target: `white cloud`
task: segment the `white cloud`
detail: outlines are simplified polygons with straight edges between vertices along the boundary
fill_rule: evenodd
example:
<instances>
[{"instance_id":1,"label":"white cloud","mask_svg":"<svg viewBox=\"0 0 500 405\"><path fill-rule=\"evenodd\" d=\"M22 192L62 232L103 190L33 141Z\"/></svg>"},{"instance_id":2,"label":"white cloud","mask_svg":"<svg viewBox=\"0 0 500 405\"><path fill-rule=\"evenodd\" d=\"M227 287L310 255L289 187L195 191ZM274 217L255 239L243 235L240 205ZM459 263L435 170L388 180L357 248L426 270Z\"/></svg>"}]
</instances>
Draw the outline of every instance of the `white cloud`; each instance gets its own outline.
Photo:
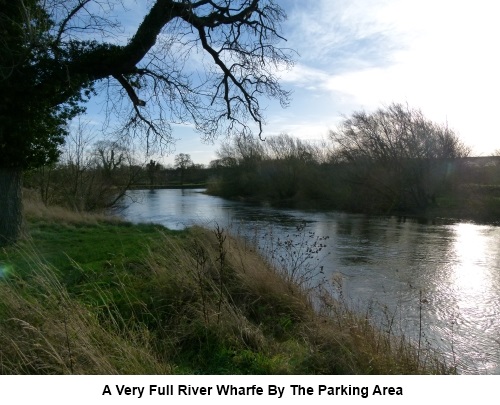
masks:
<instances>
[{"instance_id":1,"label":"white cloud","mask_svg":"<svg viewBox=\"0 0 500 405\"><path fill-rule=\"evenodd\" d=\"M498 14L495 2L486 0L468 1L434 0L346 1L334 1L320 0L310 11L296 7L292 9L292 22L296 23L292 38L304 38L303 54L298 65L282 78L285 83L308 91L312 104L317 96L321 102L330 101L332 112L350 113L349 109L374 109L393 102L406 102L422 111L432 119L442 122L447 121L461 136L465 142L475 146L475 153L484 154L492 151L500 145L500 135L495 118L498 113L496 98L500 91L500 61L496 54L500 29L495 20ZM343 61L335 62L334 57L344 57ZM329 92L329 98L320 95Z\"/></svg>"},{"instance_id":2,"label":"white cloud","mask_svg":"<svg viewBox=\"0 0 500 405\"><path fill-rule=\"evenodd\" d=\"M286 27L290 42L297 46L301 59L312 62L332 71L337 71L380 63L384 63L393 49L398 47L398 38L389 38L386 34L391 26L377 16L388 0L318 0L312 5L305 7L304 2L296 3L290 8L290 19Z\"/></svg>"},{"instance_id":3,"label":"white cloud","mask_svg":"<svg viewBox=\"0 0 500 405\"><path fill-rule=\"evenodd\" d=\"M303 87L308 87L312 86L316 87L316 84L324 82L330 77L328 73L322 70L298 63L291 70L285 71L281 74L281 81L285 83L292 83L295 85Z\"/></svg>"}]
</instances>

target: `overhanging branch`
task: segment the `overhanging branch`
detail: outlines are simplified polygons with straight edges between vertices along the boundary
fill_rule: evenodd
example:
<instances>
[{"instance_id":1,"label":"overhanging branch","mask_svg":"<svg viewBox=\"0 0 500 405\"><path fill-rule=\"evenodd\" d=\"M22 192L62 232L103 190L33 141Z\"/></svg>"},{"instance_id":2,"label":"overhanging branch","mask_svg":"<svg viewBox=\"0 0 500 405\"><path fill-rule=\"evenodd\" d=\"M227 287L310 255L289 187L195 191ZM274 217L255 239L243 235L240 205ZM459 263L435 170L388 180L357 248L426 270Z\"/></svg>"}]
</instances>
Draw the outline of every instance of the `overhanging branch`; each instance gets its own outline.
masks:
<instances>
[{"instance_id":1,"label":"overhanging branch","mask_svg":"<svg viewBox=\"0 0 500 405\"><path fill-rule=\"evenodd\" d=\"M139 98L131 85L122 74L116 74L112 76L120 83L127 93L131 101L133 102L134 106L138 106L142 107L146 105L146 102L140 99Z\"/></svg>"}]
</instances>

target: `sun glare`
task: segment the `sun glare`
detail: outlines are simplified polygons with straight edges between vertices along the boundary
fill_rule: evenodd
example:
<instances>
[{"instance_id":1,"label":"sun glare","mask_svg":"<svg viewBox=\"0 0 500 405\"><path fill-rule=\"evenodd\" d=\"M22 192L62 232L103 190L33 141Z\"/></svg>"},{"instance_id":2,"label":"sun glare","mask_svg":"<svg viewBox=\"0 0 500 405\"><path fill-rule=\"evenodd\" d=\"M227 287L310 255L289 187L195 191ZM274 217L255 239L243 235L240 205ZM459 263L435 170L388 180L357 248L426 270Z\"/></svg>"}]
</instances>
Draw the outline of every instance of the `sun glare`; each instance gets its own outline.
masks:
<instances>
[{"instance_id":1,"label":"sun glare","mask_svg":"<svg viewBox=\"0 0 500 405\"><path fill-rule=\"evenodd\" d=\"M8 264L2 263L0 263L0 279L5 278L10 274L12 270L12 266Z\"/></svg>"},{"instance_id":2,"label":"sun glare","mask_svg":"<svg viewBox=\"0 0 500 405\"><path fill-rule=\"evenodd\" d=\"M472 224L462 223L454 226L455 235L454 250L455 259L453 262L452 282L459 291L468 295L475 295L482 294L487 287L488 283L487 276L484 263L487 259L488 251L488 239L484 227Z\"/></svg>"}]
</instances>

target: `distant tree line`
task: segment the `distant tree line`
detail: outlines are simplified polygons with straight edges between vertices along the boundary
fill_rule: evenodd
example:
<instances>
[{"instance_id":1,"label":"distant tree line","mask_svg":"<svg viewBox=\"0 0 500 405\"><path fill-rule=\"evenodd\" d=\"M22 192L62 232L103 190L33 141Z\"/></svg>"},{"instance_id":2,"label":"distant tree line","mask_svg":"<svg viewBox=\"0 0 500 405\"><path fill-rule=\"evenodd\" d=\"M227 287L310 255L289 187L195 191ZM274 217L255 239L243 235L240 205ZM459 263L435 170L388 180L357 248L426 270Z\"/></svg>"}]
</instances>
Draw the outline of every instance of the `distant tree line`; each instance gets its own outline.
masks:
<instances>
[{"instance_id":1,"label":"distant tree line","mask_svg":"<svg viewBox=\"0 0 500 405\"><path fill-rule=\"evenodd\" d=\"M140 176L133 182L133 187L137 188L158 187L205 187L210 174L204 164L197 164L193 162L190 155L185 153L180 153L175 156L174 165L164 165L159 162L152 159L145 166L145 170L142 171Z\"/></svg>"},{"instance_id":2,"label":"distant tree line","mask_svg":"<svg viewBox=\"0 0 500 405\"><path fill-rule=\"evenodd\" d=\"M126 191L132 188L140 188L205 186L211 171L202 165L194 163L189 154L181 153L177 155L173 166L165 166L152 158L145 162L138 159L131 146L119 139L98 140L96 135L89 129L87 124L79 122L76 128L70 132L60 150L60 157L56 162L24 172L24 187L37 190L44 204L49 205L60 205L76 211L102 211L122 204Z\"/></svg>"},{"instance_id":3,"label":"distant tree line","mask_svg":"<svg viewBox=\"0 0 500 405\"><path fill-rule=\"evenodd\" d=\"M222 145L217 153L218 159L211 162L210 166L215 170L215 176L210 179L208 186L208 192L230 198L235 197L260 200L264 199L277 203L287 204L299 199L304 200L309 199L326 198L326 188L317 183L324 168L325 158L325 149L320 145L316 145L284 134L279 136L267 138L264 143L258 139L241 136L237 136ZM320 195L315 194L321 190Z\"/></svg>"},{"instance_id":4,"label":"distant tree line","mask_svg":"<svg viewBox=\"0 0 500 405\"><path fill-rule=\"evenodd\" d=\"M394 213L418 215L440 215L478 218L488 220L500 220L500 160L492 158L488 164L478 164L479 160L469 157L471 151L448 126L437 124L425 118L421 112L402 104L394 104L371 113L356 112L344 120L335 131L330 131L327 141L320 144L303 141L284 134L261 141L243 136L236 137L220 146L217 160L211 163L215 173L208 185L208 192L225 197L267 202L272 204L299 207L325 208L370 213Z\"/></svg>"}]
</instances>

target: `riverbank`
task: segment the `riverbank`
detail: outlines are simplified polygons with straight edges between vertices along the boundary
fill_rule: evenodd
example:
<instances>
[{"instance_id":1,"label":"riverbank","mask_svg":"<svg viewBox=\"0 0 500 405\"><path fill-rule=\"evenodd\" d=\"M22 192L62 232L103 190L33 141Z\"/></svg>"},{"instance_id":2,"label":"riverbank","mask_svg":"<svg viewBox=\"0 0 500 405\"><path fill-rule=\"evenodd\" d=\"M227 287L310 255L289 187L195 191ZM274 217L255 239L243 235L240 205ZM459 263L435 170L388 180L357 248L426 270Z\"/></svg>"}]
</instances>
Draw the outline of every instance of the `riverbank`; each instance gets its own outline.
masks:
<instances>
[{"instance_id":1,"label":"riverbank","mask_svg":"<svg viewBox=\"0 0 500 405\"><path fill-rule=\"evenodd\" d=\"M268 206L279 209L294 209L308 211L336 211L354 214L363 214L378 217L396 217L412 219L424 223L452 223L458 221L468 221L479 224L500 225L500 197L494 196L487 196L470 192L465 193L459 198L440 197L436 204L423 211L412 211L396 210L386 211L382 210L366 211L355 209L351 209L347 206L340 206L328 199L304 199L300 198L274 199L262 196L239 196L223 195L207 187L205 193L215 197L219 197L234 201L263 206Z\"/></svg>"},{"instance_id":2,"label":"riverbank","mask_svg":"<svg viewBox=\"0 0 500 405\"><path fill-rule=\"evenodd\" d=\"M56 207L47 208L35 202L26 202L26 234L18 246L0 251L2 278L0 285L0 338L3 374L324 374L389 374L444 373L449 371L428 351L419 351L404 339L378 330L364 317L351 312L345 304L320 293L319 310L314 309L308 290L274 268L260 256L252 245L233 237L220 228L212 229L192 228L182 231L172 231L156 225L135 225L104 217L75 214Z\"/></svg>"}]
</instances>

